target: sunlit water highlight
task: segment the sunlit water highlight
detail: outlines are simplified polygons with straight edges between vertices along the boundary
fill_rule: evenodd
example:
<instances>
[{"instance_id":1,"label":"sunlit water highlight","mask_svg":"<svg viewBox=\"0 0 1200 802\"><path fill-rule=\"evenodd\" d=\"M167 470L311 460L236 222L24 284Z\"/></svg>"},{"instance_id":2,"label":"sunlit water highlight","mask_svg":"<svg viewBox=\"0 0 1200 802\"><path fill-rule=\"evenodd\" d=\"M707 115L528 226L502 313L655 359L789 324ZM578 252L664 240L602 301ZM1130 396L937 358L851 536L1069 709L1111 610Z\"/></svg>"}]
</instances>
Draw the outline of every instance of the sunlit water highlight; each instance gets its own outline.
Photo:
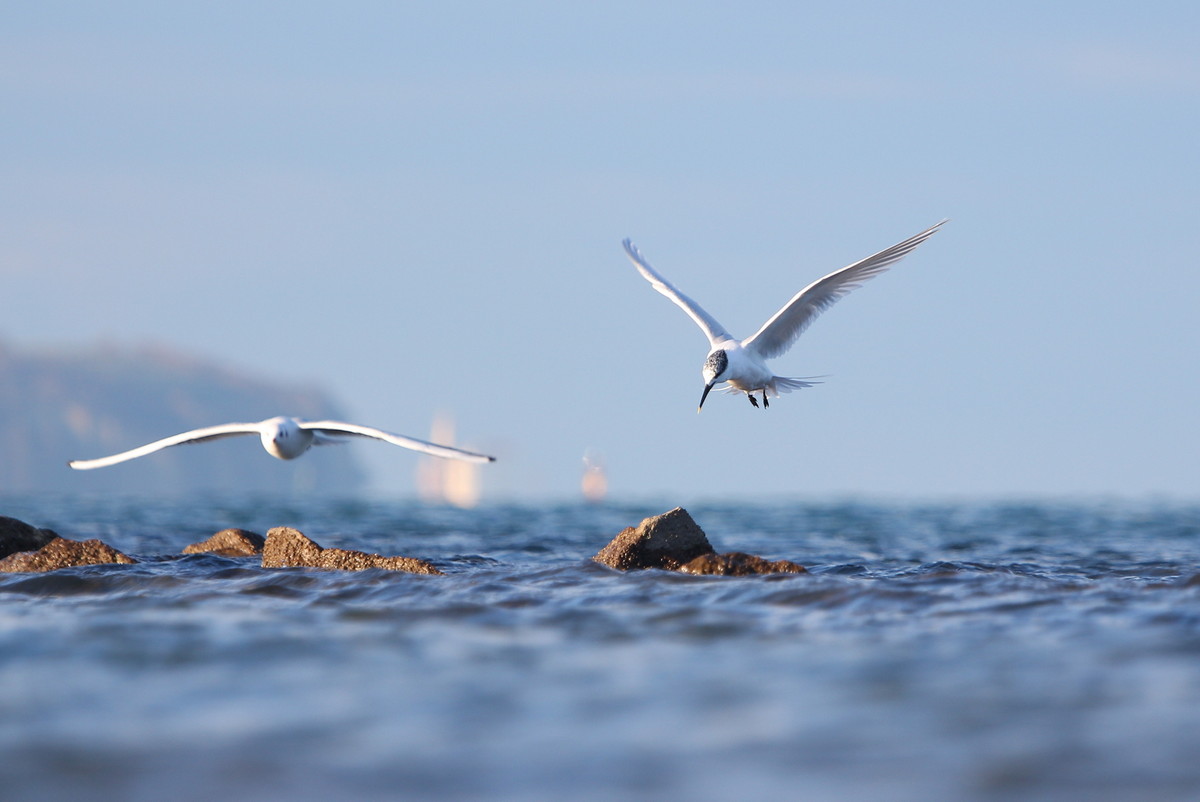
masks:
<instances>
[{"instance_id":1,"label":"sunlit water highlight","mask_svg":"<svg viewBox=\"0 0 1200 802\"><path fill-rule=\"evenodd\" d=\"M78 539L98 537L146 563L0 577L0 787L3 799L699 799L1197 799L1200 787L1200 507L1171 504L818 505L814 504L689 505L717 548L801 561L812 573L761 578L697 578L654 571L620 574L588 560L618 531L665 506L495 506L466 511L400 503L203 500L186 502L9 497L0 512ZM262 569L254 561L201 555L154 561L229 525L258 530L295 525L322 545L432 559L448 577Z\"/></svg>"}]
</instances>

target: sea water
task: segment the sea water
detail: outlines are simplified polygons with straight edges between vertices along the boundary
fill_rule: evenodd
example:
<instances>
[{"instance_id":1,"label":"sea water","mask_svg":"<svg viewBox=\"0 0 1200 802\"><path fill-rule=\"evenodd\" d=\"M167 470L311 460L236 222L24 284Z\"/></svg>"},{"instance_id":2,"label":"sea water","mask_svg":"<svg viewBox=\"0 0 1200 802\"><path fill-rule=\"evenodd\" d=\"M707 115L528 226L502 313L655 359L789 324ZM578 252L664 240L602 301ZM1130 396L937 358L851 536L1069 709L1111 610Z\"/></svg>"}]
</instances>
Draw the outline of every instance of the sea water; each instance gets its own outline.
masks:
<instances>
[{"instance_id":1,"label":"sea water","mask_svg":"<svg viewBox=\"0 0 1200 802\"><path fill-rule=\"evenodd\" d=\"M244 800L637 800L1200 800L1200 507L1175 503L1041 503L919 504L819 503L689 504L689 511L718 549L800 561L809 574L735 578L611 570L589 560L617 532L670 505L496 505L467 510L380 501L174 500L0 497L0 512L77 540L96 537L143 562L0 577L0 800ZM227 526L264 532L276 525L296 526L322 545L431 559L447 576L262 569L255 558L167 557Z\"/></svg>"}]
</instances>

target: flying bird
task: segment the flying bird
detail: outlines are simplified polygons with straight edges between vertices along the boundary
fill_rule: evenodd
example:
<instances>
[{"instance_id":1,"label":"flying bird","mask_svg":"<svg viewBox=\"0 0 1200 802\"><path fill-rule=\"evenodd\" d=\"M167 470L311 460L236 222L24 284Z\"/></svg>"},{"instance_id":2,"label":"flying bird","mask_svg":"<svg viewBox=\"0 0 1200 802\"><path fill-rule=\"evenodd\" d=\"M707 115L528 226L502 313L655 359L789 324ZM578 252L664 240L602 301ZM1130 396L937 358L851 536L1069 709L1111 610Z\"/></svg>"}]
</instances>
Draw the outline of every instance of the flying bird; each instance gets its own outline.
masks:
<instances>
[{"instance_id":1,"label":"flying bird","mask_svg":"<svg viewBox=\"0 0 1200 802\"><path fill-rule=\"evenodd\" d=\"M947 221L943 220L925 231L864 259L818 279L799 292L752 336L739 340L727 332L725 328L693 300L681 292L647 262L629 238L622 243L629 257L643 277L658 291L685 311L709 339L710 349L702 370L704 388L698 408L698 413L715 384L728 383L727 392L744 392L753 406L760 406L754 393L761 393L763 407L769 407L768 396L777 397L782 392L813 386L814 382L804 379L775 376L765 361L784 354L818 315L865 281L883 272L904 257L934 233Z\"/></svg>"},{"instance_id":2,"label":"flying bird","mask_svg":"<svg viewBox=\"0 0 1200 802\"><path fill-rule=\"evenodd\" d=\"M193 430L168 437L118 454L95 459L70 461L68 465L75 470L89 470L108 466L147 455L171 446L204 442L235 436L256 435L260 437L263 447L270 455L283 460L296 459L314 445L325 445L345 442L345 437L363 437L376 439L406 448L439 457L476 462L492 462L495 458L355 424L336 421L321 421L311 422L289 417L275 417L256 423L229 423Z\"/></svg>"}]
</instances>

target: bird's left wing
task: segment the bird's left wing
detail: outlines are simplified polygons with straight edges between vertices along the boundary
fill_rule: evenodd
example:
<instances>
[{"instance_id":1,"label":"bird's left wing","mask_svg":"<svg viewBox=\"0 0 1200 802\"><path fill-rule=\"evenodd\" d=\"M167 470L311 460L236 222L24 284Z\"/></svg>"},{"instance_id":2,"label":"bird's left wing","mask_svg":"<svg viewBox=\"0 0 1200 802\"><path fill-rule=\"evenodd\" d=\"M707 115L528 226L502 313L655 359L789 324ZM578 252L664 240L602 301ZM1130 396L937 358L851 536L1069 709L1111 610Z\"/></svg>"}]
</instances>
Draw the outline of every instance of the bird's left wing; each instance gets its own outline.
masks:
<instances>
[{"instance_id":1,"label":"bird's left wing","mask_svg":"<svg viewBox=\"0 0 1200 802\"><path fill-rule=\"evenodd\" d=\"M358 436L376 439L434 456L473 462L491 462L496 459L493 457L433 443L369 427L337 421L299 422L300 428L326 435L337 436Z\"/></svg>"},{"instance_id":2,"label":"bird's left wing","mask_svg":"<svg viewBox=\"0 0 1200 802\"><path fill-rule=\"evenodd\" d=\"M862 260L822 277L798 293L754 334L743 342L743 346L764 358L776 357L785 352L818 315L865 281L885 271L913 250L935 232L947 221L942 221L914 236Z\"/></svg>"},{"instance_id":3,"label":"bird's left wing","mask_svg":"<svg viewBox=\"0 0 1200 802\"><path fill-rule=\"evenodd\" d=\"M674 287L669 281L648 264L634 244L628 238L623 241L623 245L630 259L643 277L647 279L656 290L671 300L686 312L704 332L710 341L710 346L714 346L721 342L733 339L723 326L694 301Z\"/></svg>"},{"instance_id":4,"label":"bird's left wing","mask_svg":"<svg viewBox=\"0 0 1200 802\"><path fill-rule=\"evenodd\" d=\"M249 423L229 423L193 430L168 437L130 450L106 457L89 460L76 460L68 462L69 467L78 470L88 470L108 466L143 456L171 446L195 443L235 436L260 433L262 425Z\"/></svg>"}]
</instances>

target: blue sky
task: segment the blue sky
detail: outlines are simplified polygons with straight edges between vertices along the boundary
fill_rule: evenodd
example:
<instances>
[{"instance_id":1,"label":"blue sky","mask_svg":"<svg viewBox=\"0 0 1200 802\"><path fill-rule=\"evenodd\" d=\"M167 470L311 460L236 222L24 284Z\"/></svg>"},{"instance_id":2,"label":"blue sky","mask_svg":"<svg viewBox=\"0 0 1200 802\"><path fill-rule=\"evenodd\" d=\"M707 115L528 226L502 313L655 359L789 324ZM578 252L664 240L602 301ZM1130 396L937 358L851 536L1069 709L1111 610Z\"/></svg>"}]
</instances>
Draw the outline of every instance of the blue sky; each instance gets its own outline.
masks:
<instances>
[{"instance_id":1,"label":"blue sky","mask_svg":"<svg viewBox=\"0 0 1200 802\"><path fill-rule=\"evenodd\" d=\"M603 454L614 495L682 501L764 495L805 497L1196 496L1200 449L1197 359L1200 11L1191 3L963 3L360 3L344 6L298 3L11 4L0 33L0 297L0 339L22 346L158 342L286 381L317 382L338 397L353 420L420 436L440 409L455 414L461 440L501 457L485 476L487 497L574 497L586 449ZM619 246L630 235L655 266L739 336L747 336L806 283L946 218L952 222L910 257L827 312L774 367L779 374L828 378L759 412L740 398L717 395L696 415L706 344L698 328L635 273ZM415 459L362 446L379 493L409 494Z\"/></svg>"}]
</instances>

